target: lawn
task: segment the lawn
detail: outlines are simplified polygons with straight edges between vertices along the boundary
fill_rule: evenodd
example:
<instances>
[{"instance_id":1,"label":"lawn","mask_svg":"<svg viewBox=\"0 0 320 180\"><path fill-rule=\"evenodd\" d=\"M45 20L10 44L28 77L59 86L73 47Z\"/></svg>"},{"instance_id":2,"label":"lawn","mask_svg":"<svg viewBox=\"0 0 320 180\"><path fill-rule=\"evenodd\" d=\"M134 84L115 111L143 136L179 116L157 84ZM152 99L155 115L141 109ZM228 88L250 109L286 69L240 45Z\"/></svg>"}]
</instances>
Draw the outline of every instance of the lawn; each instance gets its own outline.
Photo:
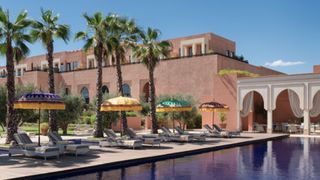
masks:
<instances>
[{"instance_id":1,"label":"lawn","mask_svg":"<svg viewBox=\"0 0 320 180\"><path fill-rule=\"evenodd\" d=\"M31 132L37 134L38 134L38 125L36 124L31 124L29 123L21 127L19 127L22 131ZM68 128L68 135L73 135L74 133L73 128ZM4 132L2 128L0 128L0 134L1 136ZM62 134L63 133L61 128L60 130L59 128L59 134Z\"/></svg>"}]
</instances>

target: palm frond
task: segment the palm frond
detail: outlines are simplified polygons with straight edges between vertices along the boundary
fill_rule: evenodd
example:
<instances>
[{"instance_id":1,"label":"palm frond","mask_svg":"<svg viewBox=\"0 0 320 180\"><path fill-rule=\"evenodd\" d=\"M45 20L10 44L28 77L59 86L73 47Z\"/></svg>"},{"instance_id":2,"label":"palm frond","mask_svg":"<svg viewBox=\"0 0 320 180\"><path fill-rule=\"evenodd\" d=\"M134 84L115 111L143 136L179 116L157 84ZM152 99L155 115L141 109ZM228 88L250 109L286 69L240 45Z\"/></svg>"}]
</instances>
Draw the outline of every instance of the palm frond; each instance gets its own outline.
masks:
<instances>
[{"instance_id":1,"label":"palm frond","mask_svg":"<svg viewBox=\"0 0 320 180\"><path fill-rule=\"evenodd\" d=\"M87 32L79 31L81 32L77 32L75 35L75 40L84 40L88 38Z\"/></svg>"}]
</instances>

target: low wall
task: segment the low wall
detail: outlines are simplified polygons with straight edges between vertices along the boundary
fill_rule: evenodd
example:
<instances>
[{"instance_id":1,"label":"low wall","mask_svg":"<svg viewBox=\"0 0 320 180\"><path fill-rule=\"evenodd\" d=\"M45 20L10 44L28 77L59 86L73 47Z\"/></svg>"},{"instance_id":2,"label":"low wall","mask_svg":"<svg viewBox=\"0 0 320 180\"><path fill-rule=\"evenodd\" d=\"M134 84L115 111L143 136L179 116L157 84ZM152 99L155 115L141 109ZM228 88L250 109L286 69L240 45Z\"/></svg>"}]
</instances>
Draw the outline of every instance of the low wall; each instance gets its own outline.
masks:
<instances>
[{"instance_id":1,"label":"low wall","mask_svg":"<svg viewBox=\"0 0 320 180\"><path fill-rule=\"evenodd\" d=\"M136 130L141 130L141 118L139 117L127 117L128 127L133 129ZM120 124L121 120L119 117L119 121L118 119L117 123L113 123L112 125L112 129L115 131L120 131L121 129L121 125L120 127L121 123Z\"/></svg>"}]
</instances>

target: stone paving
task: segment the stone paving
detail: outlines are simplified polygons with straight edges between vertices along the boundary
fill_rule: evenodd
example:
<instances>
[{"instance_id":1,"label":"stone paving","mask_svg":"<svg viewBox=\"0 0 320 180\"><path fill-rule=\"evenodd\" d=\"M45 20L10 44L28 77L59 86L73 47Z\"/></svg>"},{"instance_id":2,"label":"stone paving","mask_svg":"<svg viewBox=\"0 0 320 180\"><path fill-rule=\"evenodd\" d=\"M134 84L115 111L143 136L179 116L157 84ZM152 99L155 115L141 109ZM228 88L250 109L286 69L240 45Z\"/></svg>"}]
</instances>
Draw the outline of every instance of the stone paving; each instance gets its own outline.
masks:
<instances>
[{"instance_id":1,"label":"stone paving","mask_svg":"<svg viewBox=\"0 0 320 180\"><path fill-rule=\"evenodd\" d=\"M9 157L5 155L0 155L0 179L21 178L28 176L42 175L48 173L53 173L74 170L80 168L85 168L110 164L111 163L118 163L120 166L124 161L131 160L138 160L142 158L150 158L166 156L171 154L172 155L179 153L197 151L202 149L215 148L231 145L236 145L242 143L246 143L260 140L264 140L284 136L288 136L283 134L264 134L242 133L240 138L207 138L207 142L189 143L162 143L160 148L156 147L146 147L134 150L130 149L108 148L101 148L97 146L91 146L88 155L76 157L73 156L65 155L58 159L52 159L44 160L40 158L34 158L18 156ZM43 143L47 140L43 136ZM36 141L36 136L32 139Z\"/></svg>"}]
</instances>

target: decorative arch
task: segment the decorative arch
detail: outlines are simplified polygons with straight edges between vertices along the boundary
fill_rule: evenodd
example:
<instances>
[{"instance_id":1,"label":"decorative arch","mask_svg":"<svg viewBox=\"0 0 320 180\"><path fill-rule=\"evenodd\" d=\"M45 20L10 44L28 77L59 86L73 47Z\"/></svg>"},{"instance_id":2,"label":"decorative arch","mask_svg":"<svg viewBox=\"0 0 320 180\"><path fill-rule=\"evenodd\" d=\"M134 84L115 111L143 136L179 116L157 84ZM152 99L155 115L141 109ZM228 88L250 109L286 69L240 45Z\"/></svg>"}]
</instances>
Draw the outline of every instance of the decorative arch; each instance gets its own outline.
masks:
<instances>
[{"instance_id":1,"label":"decorative arch","mask_svg":"<svg viewBox=\"0 0 320 180\"><path fill-rule=\"evenodd\" d=\"M309 98L310 96L309 103L309 109L312 109L313 107L313 102L316 96L320 91L320 84L312 84L309 89L310 93L308 94L310 94Z\"/></svg>"},{"instance_id":2,"label":"decorative arch","mask_svg":"<svg viewBox=\"0 0 320 180\"><path fill-rule=\"evenodd\" d=\"M268 110L269 102L267 96L268 98L268 91L267 87L263 88L258 88L242 89L240 90L239 99L239 109L240 111L243 110L243 103L245 98L249 93L254 92L258 93L262 98L264 103L264 109L267 110Z\"/></svg>"},{"instance_id":3,"label":"decorative arch","mask_svg":"<svg viewBox=\"0 0 320 180\"><path fill-rule=\"evenodd\" d=\"M81 94L81 95L87 104L89 104L90 100L89 95L89 91L87 87L83 87L80 92Z\"/></svg>"},{"instance_id":4,"label":"decorative arch","mask_svg":"<svg viewBox=\"0 0 320 180\"><path fill-rule=\"evenodd\" d=\"M300 104L300 109L304 110L304 102L305 104L304 95L304 87L302 86L288 87L284 87L280 86L282 87L275 87L273 88L272 105L272 110L275 110L276 108L276 102L279 95L281 93L286 90L291 90L296 93L299 98Z\"/></svg>"},{"instance_id":5,"label":"decorative arch","mask_svg":"<svg viewBox=\"0 0 320 180\"><path fill-rule=\"evenodd\" d=\"M122 87L123 92L124 96L131 97L131 89L129 85L127 84L123 84Z\"/></svg>"}]
</instances>

